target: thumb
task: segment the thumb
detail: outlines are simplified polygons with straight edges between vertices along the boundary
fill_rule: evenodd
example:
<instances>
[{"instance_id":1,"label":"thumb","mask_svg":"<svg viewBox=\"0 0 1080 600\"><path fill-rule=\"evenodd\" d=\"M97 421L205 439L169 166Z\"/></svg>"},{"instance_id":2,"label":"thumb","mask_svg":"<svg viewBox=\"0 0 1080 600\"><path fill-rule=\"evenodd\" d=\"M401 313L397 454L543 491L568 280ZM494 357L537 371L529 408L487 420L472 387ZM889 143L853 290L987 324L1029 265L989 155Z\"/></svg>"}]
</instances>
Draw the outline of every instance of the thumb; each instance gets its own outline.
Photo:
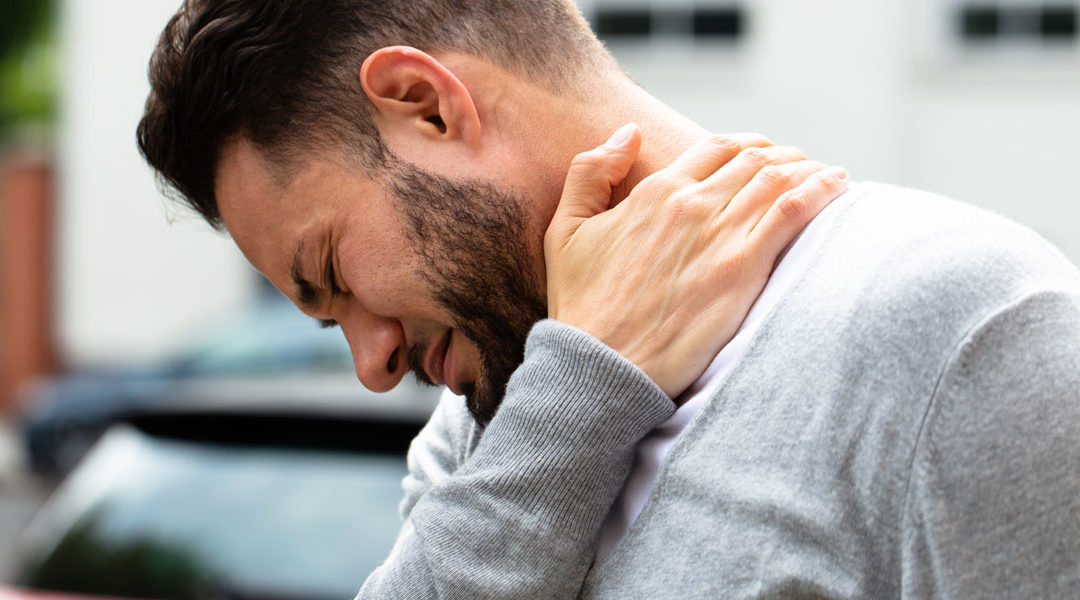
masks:
<instances>
[{"instance_id":1,"label":"thumb","mask_svg":"<svg viewBox=\"0 0 1080 600\"><path fill-rule=\"evenodd\" d=\"M605 144L576 156L571 163L560 202L548 231L557 237L556 241L560 246L572 235L584 220L603 212L608 208L612 189L624 179L637 158L641 148L641 134L637 125L632 123L619 128Z\"/></svg>"}]
</instances>

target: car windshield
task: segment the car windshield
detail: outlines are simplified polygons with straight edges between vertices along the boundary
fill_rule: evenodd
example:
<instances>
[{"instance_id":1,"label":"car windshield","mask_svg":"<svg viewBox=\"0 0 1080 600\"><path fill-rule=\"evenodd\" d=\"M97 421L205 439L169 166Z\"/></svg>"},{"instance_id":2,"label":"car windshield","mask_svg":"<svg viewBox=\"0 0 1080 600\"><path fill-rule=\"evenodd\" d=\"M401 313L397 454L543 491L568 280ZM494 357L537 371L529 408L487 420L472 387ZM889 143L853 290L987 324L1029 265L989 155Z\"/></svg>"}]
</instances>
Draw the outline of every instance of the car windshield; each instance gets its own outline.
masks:
<instances>
[{"instance_id":1,"label":"car windshield","mask_svg":"<svg viewBox=\"0 0 1080 600\"><path fill-rule=\"evenodd\" d=\"M217 445L154 437L127 426L114 428L46 506L25 534L26 560L20 583L37 588L149 598L192 598L307 599L352 597L369 572L387 555L401 523L396 513L406 463L401 455L354 452Z\"/></svg>"}]
</instances>

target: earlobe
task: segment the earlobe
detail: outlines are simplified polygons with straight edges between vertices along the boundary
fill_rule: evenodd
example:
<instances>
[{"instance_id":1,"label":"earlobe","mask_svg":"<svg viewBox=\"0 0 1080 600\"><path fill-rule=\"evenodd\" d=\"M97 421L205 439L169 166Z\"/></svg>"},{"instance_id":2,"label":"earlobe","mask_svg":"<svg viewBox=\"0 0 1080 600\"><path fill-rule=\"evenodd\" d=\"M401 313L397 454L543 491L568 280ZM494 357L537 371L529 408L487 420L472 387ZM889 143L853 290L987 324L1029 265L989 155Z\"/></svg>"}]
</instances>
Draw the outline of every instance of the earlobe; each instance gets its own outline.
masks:
<instances>
[{"instance_id":1,"label":"earlobe","mask_svg":"<svg viewBox=\"0 0 1080 600\"><path fill-rule=\"evenodd\" d=\"M472 146L479 144L481 129L477 108L468 90L460 80L440 62L426 53L412 47L396 46L381 49L371 54L363 63L360 74L362 88L375 110L380 127L404 133L418 133L431 141L460 141Z\"/></svg>"}]
</instances>

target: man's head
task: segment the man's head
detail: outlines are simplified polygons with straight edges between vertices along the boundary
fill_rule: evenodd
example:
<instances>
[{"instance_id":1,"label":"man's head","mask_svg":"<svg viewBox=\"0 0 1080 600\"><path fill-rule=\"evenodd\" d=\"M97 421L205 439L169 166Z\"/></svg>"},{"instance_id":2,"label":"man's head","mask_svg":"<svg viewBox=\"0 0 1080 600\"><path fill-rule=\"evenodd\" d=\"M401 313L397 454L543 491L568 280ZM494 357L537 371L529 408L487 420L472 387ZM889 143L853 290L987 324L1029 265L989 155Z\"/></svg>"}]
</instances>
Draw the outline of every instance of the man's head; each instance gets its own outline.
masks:
<instances>
[{"instance_id":1,"label":"man's head","mask_svg":"<svg viewBox=\"0 0 1080 600\"><path fill-rule=\"evenodd\" d=\"M512 369L520 362L527 329L545 314L541 242L570 156L564 149L580 141L559 140L550 122L589 98L590 77L618 70L569 0L188 0L167 26L150 65L152 91L138 133L140 148L165 182L216 227L226 228L252 263L311 316L341 324L352 348L358 375L373 390L391 389L411 367L422 380L444 381L469 397L470 408L481 422L491 418Z\"/></svg>"}]
</instances>

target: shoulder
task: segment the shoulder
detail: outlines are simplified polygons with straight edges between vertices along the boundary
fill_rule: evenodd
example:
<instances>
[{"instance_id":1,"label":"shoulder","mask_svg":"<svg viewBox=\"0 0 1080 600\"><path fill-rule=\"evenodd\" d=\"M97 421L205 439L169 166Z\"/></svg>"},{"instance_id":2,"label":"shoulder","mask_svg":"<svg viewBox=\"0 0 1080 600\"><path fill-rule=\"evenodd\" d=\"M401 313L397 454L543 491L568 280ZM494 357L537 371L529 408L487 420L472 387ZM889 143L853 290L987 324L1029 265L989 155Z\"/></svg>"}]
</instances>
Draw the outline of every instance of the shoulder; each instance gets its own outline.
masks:
<instances>
[{"instance_id":1,"label":"shoulder","mask_svg":"<svg viewBox=\"0 0 1080 600\"><path fill-rule=\"evenodd\" d=\"M837 233L886 260L896 263L904 262L917 266L920 272L929 276L975 276L985 279L1011 279L1028 273L1048 284L1052 278L1076 279L1077 270L1060 251L1032 230L1004 217L978 207L929 192L875 183L859 184L860 197L853 204Z\"/></svg>"},{"instance_id":2,"label":"shoulder","mask_svg":"<svg viewBox=\"0 0 1080 600\"><path fill-rule=\"evenodd\" d=\"M909 565L917 571L937 557L937 572L911 573L921 585L952 588L962 597L1004 589L1019 597L1052 597L1080 582L1080 570L1074 558L1080 553L1080 446L1075 441L1080 438L1080 294L1060 291L1041 291L1022 296L980 321L956 347L928 407L911 466L905 516Z\"/></svg>"},{"instance_id":3,"label":"shoulder","mask_svg":"<svg viewBox=\"0 0 1080 600\"><path fill-rule=\"evenodd\" d=\"M957 344L942 372L927 414L924 435L933 449L974 442L990 443L1026 440L1040 446L1052 442L1045 435L1062 428L1075 428L1073 439L1080 435L1080 291L1042 290L1022 295L980 321ZM986 459L994 454L988 447L976 452Z\"/></svg>"},{"instance_id":4,"label":"shoulder","mask_svg":"<svg viewBox=\"0 0 1080 600\"><path fill-rule=\"evenodd\" d=\"M1075 429L1069 440L1080 437L1080 291L1042 290L1023 295L989 315L972 328L956 346L943 370L927 413L924 435L932 454L934 448L963 447L959 444L987 444L991 447L971 451L984 459L994 456L995 451L1005 450L1014 457L1019 455L1013 445L1024 440L1039 448L1051 443L1050 433L1065 428ZM948 458L944 456L929 456L935 460ZM1009 457L1001 454L1000 459L1006 462Z\"/></svg>"},{"instance_id":5,"label":"shoulder","mask_svg":"<svg viewBox=\"0 0 1080 600\"><path fill-rule=\"evenodd\" d=\"M838 224L822 260L829 284L820 286L815 298L837 298L844 319L862 324L862 340L871 345L895 348L910 362L918 354L932 385L919 412L923 415L921 457L930 462L947 459L933 454L935 449L948 449L960 463L950 465L962 472L971 456L991 457L993 453L979 445L1022 439L1036 441L1065 415L1080 425L1080 273L1057 249L1027 228L992 213L931 193L878 184L859 184L857 197Z\"/></svg>"},{"instance_id":6,"label":"shoulder","mask_svg":"<svg viewBox=\"0 0 1080 600\"><path fill-rule=\"evenodd\" d=\"M861 245L881 258L894 264L908 263L925 277L959 278L955 283L994 280L1003 281L1024 278L1035 284L1053 284L1054 279L1077 279L1076 269L1061 252L1032 230L1006 218L978 207L924 191L881 184L860 184L862 195L849 211L838 233Z\"/></svg>"},{"instance_id":7,"label":"shoulder","mask_svg":"<svg viewBox=\"0 0 1080 600\"><path fill-rule=\"evenodd\" d=\"M837 224L815 268L832 281L835 288L860 303L860 308L902 317L952 323L957 335L1020 297L1044 291L1080 291L1080 274L1064 255L1036 233L1008 219L970 205L927 192L864 182L855 189L856 197Z\"/></svg>"}]
</instances>

